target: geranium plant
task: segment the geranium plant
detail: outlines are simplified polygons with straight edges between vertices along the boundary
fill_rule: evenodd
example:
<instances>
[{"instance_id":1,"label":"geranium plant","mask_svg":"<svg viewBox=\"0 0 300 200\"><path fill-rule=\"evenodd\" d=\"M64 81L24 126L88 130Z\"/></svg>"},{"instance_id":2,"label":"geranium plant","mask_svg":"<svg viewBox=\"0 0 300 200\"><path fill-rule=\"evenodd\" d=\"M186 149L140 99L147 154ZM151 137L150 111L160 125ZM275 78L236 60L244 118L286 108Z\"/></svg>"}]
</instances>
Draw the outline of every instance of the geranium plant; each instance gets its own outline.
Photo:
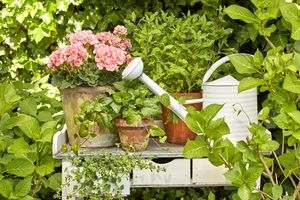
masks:
<instances>
[{"instance_id":1,"label":"geranium plant","mask_svg":"<svg viewBox=\"0 0 300 200\"><path fill-rule=\"evenodd\" d=\"M131 47L130 39L126 38L127 30L124 26L119 25L115 27L113 32L102 32L95 34L89 30L78 31L78 32L69 34L66 36L68 43L52 53L49 59L48 66L52 71L52 84L62 89L67 88L73 88L79 86L87 86L89 87L107 85L115 81L120 79L119 69L131 61L131 57L128 53L128 51Z\"/></svg>"}]
</instances>

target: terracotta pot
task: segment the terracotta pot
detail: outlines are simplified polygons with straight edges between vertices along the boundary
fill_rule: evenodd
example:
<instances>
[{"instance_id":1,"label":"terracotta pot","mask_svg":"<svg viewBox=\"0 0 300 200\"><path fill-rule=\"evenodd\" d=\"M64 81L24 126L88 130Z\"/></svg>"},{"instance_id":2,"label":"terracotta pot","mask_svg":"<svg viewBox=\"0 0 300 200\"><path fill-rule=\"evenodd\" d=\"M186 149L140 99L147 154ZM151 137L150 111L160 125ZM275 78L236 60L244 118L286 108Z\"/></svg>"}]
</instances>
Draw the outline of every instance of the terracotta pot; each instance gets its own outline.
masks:
<instances>
[{"instance_id":1,"label":"terracotta pot","mask_svg":"<svg viewBox=\"0 0 300 200\"><path fill-rule=\"evenodd\" d=\"M105 91L113 88L109 86L104 86L102 87L82 87L63 89L60 90L62 100L63 108L64 113L66 121L68 138L70 144L74 144L78 142L82 147L106 147L113 146L116 138L117 138L117 134L111 133L107 128L99 127L96 123L88 129L90 131L96 133L96 137L92 139L79 138L75 138L74 135L79 133L79 126L75 125L74 119L74 115L80 113L80 107L82 103L88 100L91 100L96 97L101 96L106 96Z\"/></svg>"},{"instance_id":2,"label":"terracotta pot","mask_svg":"<svg viewBox=\"0 0 300 200\"><path fill-rule=\"evenodd\" d=\"M137 125L127 124L125 119L117 119L115 120L115 124L117 127L122 149L126 151L137 152L146 150L148 145L149 140L148 127L153 124L154 124L154 120L152 119L143 120Z\"/></svg>"},{"instance_id":3,"label":"terracotta pot","mask_svg":"<svg viewBox=\"0 0 300 200\"><path fill-rule=\"evenodd\" d=\"M166 123L168 115L169 115L170 111L167 107L163 106L162 107L162 120L164 128L165 131L167 136L167 140L169 143L180 144L185 144L189 138L190 139L194 140L197 135L190 130L182 120L178 119L178 123L176 124L171 120L170 122ZM176 97L180 97L183 96L188 98L186 99L192 99L201 98L203 94L199 93L174 93L176 94L171 94ZM192 106L196 108L196 110L201 110L202 108L202 103L196 103L192 104L184 105L186 107Z\"/></svg>"}]
</instances>

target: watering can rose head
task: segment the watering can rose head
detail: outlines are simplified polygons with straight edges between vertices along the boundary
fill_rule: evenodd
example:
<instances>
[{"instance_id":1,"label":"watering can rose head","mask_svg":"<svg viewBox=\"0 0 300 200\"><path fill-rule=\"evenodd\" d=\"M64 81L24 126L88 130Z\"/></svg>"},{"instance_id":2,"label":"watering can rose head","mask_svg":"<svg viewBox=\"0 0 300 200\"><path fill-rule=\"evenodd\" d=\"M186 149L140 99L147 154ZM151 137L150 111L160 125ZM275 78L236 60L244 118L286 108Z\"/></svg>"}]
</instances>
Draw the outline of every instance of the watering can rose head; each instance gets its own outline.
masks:
<instances>
[{"instance_id":1,"label":"watering can rose head","mask_svg":"<svg viewBox=\"0 0 300 200\"><path fill-rule=\"evenodd\" d=\"M126 38L127 30L124 26L116 26L113 32L102 32L95 34L92 31L88 30L79 31L74 33L68 34L67 37L69 44L53 52L50 56L48 66L51 70L53 75L52 83L60 88L64 88L80 86L99 86L111 83L121 78L120 77L119 69L131 62L132 58L128 51L132 47L130 40ZM65 80L61 80L63 76Z\"/></svg>"}]
</instances>

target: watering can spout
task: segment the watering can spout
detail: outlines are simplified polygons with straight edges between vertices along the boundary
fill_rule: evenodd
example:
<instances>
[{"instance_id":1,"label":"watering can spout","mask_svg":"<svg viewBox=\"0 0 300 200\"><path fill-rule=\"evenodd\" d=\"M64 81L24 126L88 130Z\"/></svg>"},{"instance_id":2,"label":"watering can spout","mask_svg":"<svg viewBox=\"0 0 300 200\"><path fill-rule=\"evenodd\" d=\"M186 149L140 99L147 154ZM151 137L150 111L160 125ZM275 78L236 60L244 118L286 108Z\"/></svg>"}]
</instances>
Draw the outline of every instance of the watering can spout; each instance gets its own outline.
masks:
<instances>
[{"instance_id":1,"label":"watering can spout","mask_svg":"<svg viewBox=\"0 0 300 200\"><path fill-rule=\"evenodd\" d=\"M183 106L176 100L164 90L157 84L145 74L143 72L143 63L141 59L142 58L135 58L125 69L122 74L122 79L128 80L132 80L137 78L143 83L154 93L159 96L163 95L164 94L168 94L170 98L170 108L178 117L184 121L187 114L187 112L184 106Z\"/></svg>"}]
</instances>

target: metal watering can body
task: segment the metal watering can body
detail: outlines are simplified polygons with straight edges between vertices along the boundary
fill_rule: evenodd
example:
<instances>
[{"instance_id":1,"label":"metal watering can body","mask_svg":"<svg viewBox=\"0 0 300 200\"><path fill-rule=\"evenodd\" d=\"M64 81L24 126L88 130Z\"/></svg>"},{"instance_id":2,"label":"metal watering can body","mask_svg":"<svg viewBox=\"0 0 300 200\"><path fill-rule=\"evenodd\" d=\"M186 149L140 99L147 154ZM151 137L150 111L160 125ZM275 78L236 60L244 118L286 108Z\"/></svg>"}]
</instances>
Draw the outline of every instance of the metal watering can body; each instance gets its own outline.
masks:
<instances>
[{"instance_id":1,"label":"metal watering can body","mask_svg":"<svg viewBox=\"0 0 300 200\"><path fill-rule=\"evenodd\" d=\"M219 118L224 117L230 129L230 133L226 137L234 143L240 140L245 140L247 136L251 135L248 130L250 122L254 122L257 123L257 92L256 88L238 93L238 88L239 82L231 76L229 75L211 82L207 82L207 81L216 69L223 64L229 61L229 57L227 56L215 62L206 73L203 79L202 92L203 99L196 99L188 100L184 103L187 104L198 102L203 102L203 108L211 104L225 104L223 108L218 113L215 118ZM125 69L122 74L123 79L132 80L137 78L146 85L151 91L160 96L166 93L163 89L147 76L143 72L143 63L141 58L135 58ZM180 118L184 121L187 114L185 107L180 104L170 95L170 109Z\"/></svg>"}]
</instances>

